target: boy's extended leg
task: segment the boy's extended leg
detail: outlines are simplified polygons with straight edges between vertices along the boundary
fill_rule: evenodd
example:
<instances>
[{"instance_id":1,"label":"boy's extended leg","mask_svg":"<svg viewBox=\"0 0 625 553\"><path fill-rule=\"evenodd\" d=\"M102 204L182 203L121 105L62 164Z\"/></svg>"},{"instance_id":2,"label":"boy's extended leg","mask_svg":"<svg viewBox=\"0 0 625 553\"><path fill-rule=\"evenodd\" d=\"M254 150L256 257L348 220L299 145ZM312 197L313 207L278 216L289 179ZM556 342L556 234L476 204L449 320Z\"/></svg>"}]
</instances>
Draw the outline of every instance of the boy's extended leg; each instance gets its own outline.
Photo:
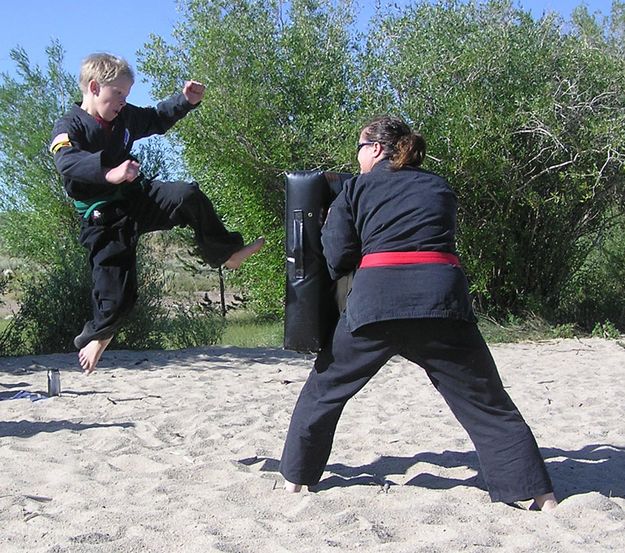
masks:
<instances>
[{"instance_id":1,"label":"boy's extended leg","mask_svg":"<svg viewBox=\"0 0 625 553\"><path fill-rule=\"evenodd\" d=\"M145 184L147 200L136 217L140 222L140 233L170 229L176 226L190 226L194 231L196 240L203 258L211 267L218 267L222 265L235 269L246 259L258 251L264 244L263 238L245 246L241 233L228 231L216 213L211 202L196 183L151 181Z\"/></svg>"},{"instance_id":2,"label":"boy's extended leg","mask_svg":"<svg viewBox=\"0 0 625 553\"><path fill-rule=\"evenodd\" d=\"M244 247L233 254L224 264L225 267L229 269L237 269L245 259L256 253L263 247L265 240L262 236L253 242Z\"/></svg>"}]
</instances>

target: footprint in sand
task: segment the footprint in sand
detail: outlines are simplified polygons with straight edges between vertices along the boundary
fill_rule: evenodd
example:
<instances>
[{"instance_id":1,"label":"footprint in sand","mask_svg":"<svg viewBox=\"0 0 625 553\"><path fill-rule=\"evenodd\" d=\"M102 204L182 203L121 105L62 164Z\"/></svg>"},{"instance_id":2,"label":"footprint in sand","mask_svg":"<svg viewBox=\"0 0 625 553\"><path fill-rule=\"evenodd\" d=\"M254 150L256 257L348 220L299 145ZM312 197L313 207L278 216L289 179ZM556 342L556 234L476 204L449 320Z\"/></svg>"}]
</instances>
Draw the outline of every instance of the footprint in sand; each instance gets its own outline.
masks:
<instances>
[{"instance_id":1,"label":"footprint in sand","mask_svg":"<svg viewBox=\"0 0 625 553\"><path fill-rule=\"evenodd\" d=\"M139 421L135 424L135 428L134 430L136 435L143 443L147 448L161 448L166 444L155 435L158 431L155 425L143 421Z\"/></svg>"},{"instance_id":2,"label":"footprint in sand","mask_svg":"<svg viewBox=\"0 0 625 553\"><path fill-rule=\"evenodd\" d=\"M170 465L151 460L144 455L136 454L129 454L125 455L120 455L109 460L108 463L113 466L125 472L142 473L151 473L162 472L170 468Z\"/></svg>"}]
</instances>

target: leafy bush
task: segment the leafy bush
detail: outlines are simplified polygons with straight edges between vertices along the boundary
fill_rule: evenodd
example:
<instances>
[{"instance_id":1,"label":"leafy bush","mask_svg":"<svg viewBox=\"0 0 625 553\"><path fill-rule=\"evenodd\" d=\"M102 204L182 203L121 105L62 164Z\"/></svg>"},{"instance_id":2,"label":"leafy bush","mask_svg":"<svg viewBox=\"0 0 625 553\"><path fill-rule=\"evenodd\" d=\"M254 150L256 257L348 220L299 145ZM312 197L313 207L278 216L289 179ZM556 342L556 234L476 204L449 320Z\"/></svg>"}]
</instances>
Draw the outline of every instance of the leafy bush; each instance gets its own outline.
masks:
<instances>
[{"instance_id":1,"label":"leafy bush","mask_svg":"<svg viewBox=\"0 0 625 553\"><path fill-rule=\"evenodd\" d=\"M582 7L575 13L569 31L558 17L550 13L537 20L507 1L465 2L454 0L440 3L418 2L396 15L384 18L369 40L372 73L382 85L368 102L403 114L423 132L429 144L428 167L448 177L459 197L459 249L480 309L495 314L535 311L548 318L556 316L562 286L583 260L589 244L580 239L593 235L602 224L603 213L624 201L625 58L622 54L622 5L617 3L611 22L594 20Z\"/></svg>"},{"instance_id":2,"label":"leafy bush","mask_svg":"<svg viewBox=\"0 0 625 553\"><path fill-rule=\"evenodd\" d=\"M529 341L536 341L548 339L569 338L585 335L584 331L572 323L556 325L533 313L529 312L520 317L512 315L501 321L486 315L479 316L479 327L486 341L490 343L503 343Z\"/></svg>"},{"instance_id":3,"label":"leafy bush","mask_svg":"<svg viewBox=\"0 0 625 553\"><path fill-rule=\"evenodd\" d=\"M20 310L0 337L0 355L19 355L74 351L73 339L82 329L83 323L91 318L91 291L90 272L84 259L69 256L66 261L25 278L23 284L23 296ZM167 309L163 292L166 288L163 275L154 261L146 255L140 255L138 266L139 296L137 304L115 336L110 347L118 349L154 349L188 347L218 343L223 331L224 322L217 313L195 308L181 308Z\"/></svg>"},{"instance_id":4,"label":"leafy bush","mask_svg":"<svg viewBox=\"0 0 625 553\"><path fill-rule=\"evenodd\" d=\"M595 332L596 326L607 320L618 329L625 330L625 242L623 238L625 231L625 221L619 216L615 225L612 217L608 227L593 237L585 239L584 249L590 252L585 259L565 283L561 291L558 312L561 320L575 320L586 330Z\"/></svg>"},{"instance_id":5,"label":"leafy bush","mask_svg":"<svg viewBox=\"0 0 625 553\"><path fill-rule=\"evenodd\" d=\"M4 294L9 282L9 279L0 274L0 304L1 306L4 302L2 300L2 295Z\"/></svg>"},{"instance_id":6,"label":"leafy bush","mask_svg":"<svg viewBox=\"0 0 625 553\"><path fill-rule=\"evenodd\" d=\"M21 276L22 298L19 312L11 319L9 325L0 337L0 355L19 355L74 351L73 338L81 331L83 322L90 318L91 304L89 300L90 288L88 273L85 261L73 256L68 256L65 263L55 264L43 272Z\"/></svg>"},{"instance_id":7,"label":"leafy bush","mask_svg":"<svg viewBox=\"0 0 625 553\"><path fill-rule=\"evenodd\" d=\"M254 0L201 2L190 0L181 3L182 19L175 31L176 43L169 46L158 36L142 51L140 69L154 79L153 93L163 97L180 87L183 76L189 75L208 84L206 95L200 107L174 129L182 144L188 169L214 203L229 228L242 232L247 241L263 234L268 242L264 249L229 276L230 281L249 292L251 306L259 314L282 315L284 293L284 196L283 171L321 167L325 169L343 169L353 164L358 114L355 109L357 101L353 85L357 71L352 52L355 42L348 29L353 18L350 1L295 0L287 5L267 0Z\"/></svg>"},{"instance_id":8,"label":"leafy bush","mask_svg":"<svg viewBox=\"0 0 625 553\"><path fill-rule=\"evenodd\" d=\"M207 310L196 305L194 306L178 306L169 317L167 321L167 331L163 338L162 347L169 349L174 349L203 346L220 343L225 327L225 319L215 310Z\"/></svg>"},{"instance_id":9,"label":"leafy bush","mask_svg":"<svg viewBox=\"0 0 625 553\"><path fill-rule=\"evenodd\" d=\"M595 234L606 210L624 202L625 96L625 58L622 54L623 4L615 2L611 19L598 20L579 7L568 27L552 13L537 19L508 1L467 2L456 0L434 3L420 0L403 9L379 10L365 38L352 32L352 1L296 0L287 5L267 0L201 2L190 0L181 3L183 14L172 45L157 37L143 50L141 69L154 78L156 94L168 93L189 73L208 84L207 97L196 113L177 129L188 166L222 212L227 223L251 238L263 233L269 236L267 249L240 272L243 286L251 292L254 307L261 313L281 313L284 281L282 172L299 168L355 170L353 147L362 120L384 111L402 115L425 134L430 152L426 167L447 176L459 197L459 250L480 310L496 315L533 311L550 318L558 317L560 290L588 253L583 238Z\"/></svg>"},{"instance_id":10,"label":"leafy bush","mask_svg":"<svg viewBox=\"0 0 625 553\"><path fill-rule=\"evenodd\" d=\"M596 337L615 340L620 337L620 333L616 327L609 321L606 321L602 323L599 322L595 324L592 331L591 336Z\"/></svg>"},{"instance_id":11,"label":"leafy bush","mask_svg":"<svg viewBox=\"0 0 625 553\"><path fill-rule=\"evenodd\" d=\"M45 266L66 260L73 255L84 255L76 240L78 225L74 210L66 196L48 148L51 130L55 120L63 114L78 93L76 80L62 68L63 51L59 43L54 43L46 50L49 61L47 71L32 66L24 49L13 49L10 54L16 65L17 79L4 74L0 76L0 171L2 191L0 195L0 210L3 214L0 229L0 237L4 251L16 257Z\"/></svg>"}]
</instances>

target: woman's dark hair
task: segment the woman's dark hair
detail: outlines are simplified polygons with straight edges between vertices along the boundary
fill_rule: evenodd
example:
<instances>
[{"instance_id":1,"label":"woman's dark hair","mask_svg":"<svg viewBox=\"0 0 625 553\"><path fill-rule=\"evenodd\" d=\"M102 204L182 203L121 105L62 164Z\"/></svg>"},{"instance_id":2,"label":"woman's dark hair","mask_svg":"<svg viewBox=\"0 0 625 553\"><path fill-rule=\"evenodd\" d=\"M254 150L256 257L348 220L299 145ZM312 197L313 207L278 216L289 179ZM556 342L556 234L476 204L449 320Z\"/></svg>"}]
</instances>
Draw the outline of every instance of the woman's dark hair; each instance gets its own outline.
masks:
<instances>
[{"instance_id":1,"label":"woman's dark hair","mask_svg":"<svg viewBox=\"0 0 625 553\"><path fill-rule=\"evenodd\" d=\"M424 138L418 133L413 132L407 124L399 118L390 116L381 116L372 120L363 127L362 131L368 141L380 143L386 156L390 159L392 169L399 169L406 166L419 167L424 160L426 152L426 143Z\"/></svg>"}]
</instances>

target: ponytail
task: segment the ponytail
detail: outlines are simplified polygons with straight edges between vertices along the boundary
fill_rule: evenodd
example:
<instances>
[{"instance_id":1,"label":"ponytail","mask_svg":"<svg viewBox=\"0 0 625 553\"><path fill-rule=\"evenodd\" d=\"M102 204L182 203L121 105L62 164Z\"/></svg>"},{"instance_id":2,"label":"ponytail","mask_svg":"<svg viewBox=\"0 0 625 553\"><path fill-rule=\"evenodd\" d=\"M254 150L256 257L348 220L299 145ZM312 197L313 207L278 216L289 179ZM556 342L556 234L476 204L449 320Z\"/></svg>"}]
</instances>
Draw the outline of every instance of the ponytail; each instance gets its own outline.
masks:
<instances>
[{"instance_id":1,"label":"ponytail","mask_svg":"<svg viewBox=\"0 0 625 553\"><path fill-rule=\"evenodd\" d=\"M388 116L383 116L374 119L367 124L362 131L369 141L379 143L383 148L384 154L391 162L391 167L396 170L409 166L414 167L420 166L424 160L426 152L426 141L419 133L413 132L407 124L400 118Z\"/></svg>"},{"instance_id":2,"label":"ponytail","mask_svg":"<svg viewBox=\"0 0 625 553\"><path fill-rule=\"evenodd\" d=\"M424 138L419 133L411 132L410 134L400 137L395 146L395 152L391 157L391 167L396 170L408 166L417 167L421 165L425 157L426 145Z\"/></svg>"}]
</instances>

